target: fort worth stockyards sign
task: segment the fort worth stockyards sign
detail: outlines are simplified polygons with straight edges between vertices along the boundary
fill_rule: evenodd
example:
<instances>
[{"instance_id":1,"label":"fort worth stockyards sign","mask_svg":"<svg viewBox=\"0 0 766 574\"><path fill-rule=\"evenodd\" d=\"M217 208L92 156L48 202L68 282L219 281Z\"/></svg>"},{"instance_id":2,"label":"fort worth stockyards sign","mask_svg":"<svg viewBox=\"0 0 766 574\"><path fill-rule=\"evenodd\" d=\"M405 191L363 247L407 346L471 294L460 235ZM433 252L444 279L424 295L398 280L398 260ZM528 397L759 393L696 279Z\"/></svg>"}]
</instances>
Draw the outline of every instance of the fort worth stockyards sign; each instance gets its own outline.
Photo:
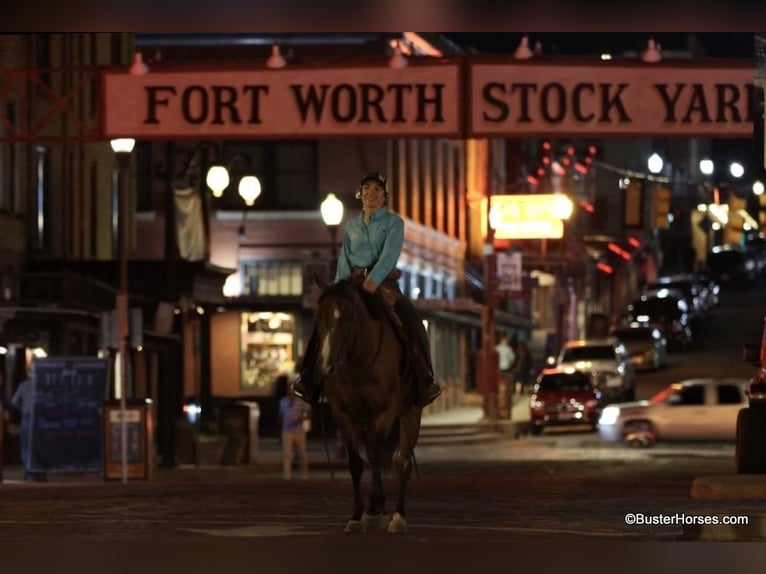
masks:
<instances>
[{"instance_id":1,"label":"fort worth stockyards sign","mask_svg":"<svg viewBox=\"0 0 766 574\"><path fill-rule=\"evenodd\" d=\"M626 137L752 137L755 94L753 65L749 62L717 63L690 61L646 65L640 62L575 64L568 62L469 61L464 69L457 60L417 63L401 70L382 66L314 69L153 71L143 76L132 76L123 71L104 72L104 139L116 137L155 138L311 138L340 136L357 137L531 137L551 136Z\"/></svg>"},{"instance_id":2,"label":"fort worth stockyards sign","mask_svg":"<svg viewBox=\"0 0 766 574\"><path fill-rule=\"evenodd\" d=\"M397 70L386 67L266 70L154 72L141 76L109 72L104 74L105 106L104 130L106 138L125 136L144 138L220 137L224 138L370 136L460 137L462 133L460 102L459 67L458 63L442 63L434 65L419 65Z\"/></svg>"},{"instance_id":3,"label":"fort worth stockyards sign","mask_svg":"<svg viewBox=\"0 0 766 574\"><path fill-rule=\"evenodd\" d=\"M752 64L732 63L714 65L690 61L671 65L647 65L639 62L622 64L600 63L591 64L475 63L470 67L470 119L466 131L476 137L581 135L609 137L673 136L688 137L753 137L754 68Z\"/></svg>"}]
</instances>

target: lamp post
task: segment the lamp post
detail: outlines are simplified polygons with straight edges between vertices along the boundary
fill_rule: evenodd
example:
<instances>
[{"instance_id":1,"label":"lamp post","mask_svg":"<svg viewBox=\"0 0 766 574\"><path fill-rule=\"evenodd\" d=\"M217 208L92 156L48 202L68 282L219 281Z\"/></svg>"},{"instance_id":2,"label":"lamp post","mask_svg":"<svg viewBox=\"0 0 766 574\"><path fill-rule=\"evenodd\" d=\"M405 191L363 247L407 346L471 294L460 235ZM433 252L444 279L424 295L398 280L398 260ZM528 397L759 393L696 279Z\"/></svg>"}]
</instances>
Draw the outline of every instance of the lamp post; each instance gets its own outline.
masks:
<instances>
[{"instance_id":1,"label":"lamp post","mask_svg":"<svg viewBox=\"0 0 766 574\"><path fill-rule=\"evenodd\" d=\"M337 231L340 224L343 218L344 210L344 205L333 193L329 193L320 205L320 211L322 219L330 233L331 241L331 256L330 279L334 281L337 265L338 250L336 241Z\"/></svg>"},{"instance_id":2,"label":"lamp post","mask_svg":"<svg viewBox=\"0 0 766 574\"><path fill-rule=\"evenodd\" d=\"M126 418L126 402L128 371L127 364L129 330L128 303L128 211L129 207L127 183L128 170L130 165L130 155L135 145L135 140L130 138L119 138L110 141L111 147L116 156L118 164L119 223L118 234L119 287L116 299L118 338L120 409L121 467L121 478L123 483L127 483L127 453Z\"/></svg>"}]
</instances>

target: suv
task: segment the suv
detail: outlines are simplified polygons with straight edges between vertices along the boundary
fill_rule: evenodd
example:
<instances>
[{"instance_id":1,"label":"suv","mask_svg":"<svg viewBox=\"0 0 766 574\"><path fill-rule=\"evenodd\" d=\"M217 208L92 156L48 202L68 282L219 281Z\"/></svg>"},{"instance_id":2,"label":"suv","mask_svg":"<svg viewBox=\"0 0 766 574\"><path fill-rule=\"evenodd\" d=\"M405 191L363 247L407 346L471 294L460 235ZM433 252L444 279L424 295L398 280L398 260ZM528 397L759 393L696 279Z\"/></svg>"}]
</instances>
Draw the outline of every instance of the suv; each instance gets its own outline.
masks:
<instances>
[{"instance_id":1,"label":"suv","mask_svg":"<svg viewBox=\"0 0 766 574\"><path fill-rule=\"evenodd\" d=\"M531 434L540 435L546 426L559 425L588 424L595 430L600 414L600 394L594 383L594 376L592 372L563 368L549 368L542 371L535 384L530 399L530 412Z\"/></svg>"},{"instance_id":2,"label":"suv","mask_svg":"<svg viewBox=\"0 0 766 574\"><path fill-rule=\"evenodd\" d=\"M589 371L594 374L597 387L605 400L634 400L635 394L635 376L634 369L628 360L624 345L613 337L599 339L586 339L567 342L562 349L557 360L556 366L562 368L570 368L583 371Z\"/></svg>"}]
</instances>

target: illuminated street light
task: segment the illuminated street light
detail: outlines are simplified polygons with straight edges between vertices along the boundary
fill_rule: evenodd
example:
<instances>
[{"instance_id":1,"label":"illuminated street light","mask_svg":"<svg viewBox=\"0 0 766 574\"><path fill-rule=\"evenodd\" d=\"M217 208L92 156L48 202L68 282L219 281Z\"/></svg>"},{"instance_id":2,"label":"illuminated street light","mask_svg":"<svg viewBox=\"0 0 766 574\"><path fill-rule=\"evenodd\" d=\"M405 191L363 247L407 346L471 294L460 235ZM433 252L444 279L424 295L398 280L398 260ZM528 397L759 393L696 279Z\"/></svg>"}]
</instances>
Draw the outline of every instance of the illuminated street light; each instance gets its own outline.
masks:
<instances>
[{"instance_id":1,"label":"illuminated street light","mask_svg":"<svg viewBox=\"0 0 766 574\"><path fill-rule=\"evenodd\" d=\"M126 417L126 403L128 372L129 305L128 272L128 213L129 207L127 183L128 172L130 165L130 155L135 145L135 140L131 138L118 138L110 141L111 147L116 156L118 163L118 189L119 204L118 212L119 216L118 237L119 287L115 303L117 318L118 341L120 418L121 456L121 477L123 483L127 483L127 440Z\"/></svg>"},{"instance_id":2,"label":"illuminated street light","mask_svg":"<svg viewBox=\"0 0 766 574\"><path fill-rule=\"evenodd\" d=\"M241 178L238 188L239 195L245 202L247 206L252 206L261 193L261 185L260 180L255 176L249 175Z\"/></svg>"},{"instance_id":3,"label":"illuminated street light","mask_svg":"<svg viewBox=\"0 0 766 574\"><path fill-rule=\"evenodd\" d=\"M730 164L729 170L732 177L737 178L741 178L744 174L745 170L741 163L735 161Z\"/></svg>"},{"instance_id":4,"label":"illuminated street light","mask_svg":"<svg viewBox=\"0 0 766 574\"><path fill-rule=\"evenodd\" d=\"M228 170L223 165L212 165L209 169L206 176L206 184L211 190L214 197L218 198L222 197L224 190L230 185L230 178Z\"/></svg>"},{"instance_id":5,"label":"illuminated street light","mask_svg":"<svg viewBox=\"0 0 766 574\"><path fill-rule=\"evenodd\" d=\"M336 271L337 263L337 249L336 240L337 230L343 218L344 210L344 205L333 193L329 193L320 206L320 211L322 219L330 233L331 241L331 253L332 259L330 271L333 279Z\"/></svg>"},{"instance_id":6,"label":"illuminated street light","mask_svg":"<svg viewBox=\"0 0 766 574\"><path fill-rule=\"evenodd\" d=\"M662 158L659 154L655 152L648 159L647 165L649 170L652 174L658 174L663 170L664 162Z\"/></svg>"},{"instance_id":7,"label":"illuminated street light","mask_svg":"<svg viewBox=\"0 0 766 574\"><path fill-rule=\"evenodd\" d=\"M699 165L700 172L704 175L709 176L713 174L714 170L714 163L710 158L707 158L700 160Z\"/></svg>"}]
</instances>

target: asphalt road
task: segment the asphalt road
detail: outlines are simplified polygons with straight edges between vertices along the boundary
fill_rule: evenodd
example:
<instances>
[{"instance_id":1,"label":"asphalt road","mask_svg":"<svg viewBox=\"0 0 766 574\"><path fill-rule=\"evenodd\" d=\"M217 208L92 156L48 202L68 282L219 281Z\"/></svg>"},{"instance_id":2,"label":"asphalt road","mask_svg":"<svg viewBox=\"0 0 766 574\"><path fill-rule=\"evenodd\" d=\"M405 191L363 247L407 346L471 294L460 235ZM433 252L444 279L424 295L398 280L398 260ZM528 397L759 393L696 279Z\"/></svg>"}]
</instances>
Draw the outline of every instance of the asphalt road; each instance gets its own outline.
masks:
<instances>
[{"instance_id":1,"label":"asphalt road","mask_svg":"<svg viewBox=\"0 0 766 574\"><path fill-rule=\"evenodd\" d=\"M91 562L100 550L108 568L133 566L155 552L172 561L173 570L192 569L214 555L216 571L229 565L236 570L278 567L285 571L316 565L320 559L395 568L422 560L447 567L449 571L476 569L479 555L505 572L539 545L556 544L557 552L544 552L546 564L561 564L556 568L575 572L560 544L571 544L581 552L610 543L629 543L629 550L621 550L621 560L635 552L634 542L670 544L690 534L683 524L627 524L625 515L657 516L744 516L755 519L766 512L766 501L703 501L690 498L690 485L696 476L733 473L733 444L658 445L649 450L602 444L595 433L575 429L549 432L543 436L470 445L434 445L418 449L420 478L413 477L408 502L408 533L399 536L376 531L350 535L343 532L351 507L351 487L346 472L336 468L336 479L330 479L326 469L314 468L308 481L282 481L277 471L241 467L160 471L152 482L110 483L90 482L6 483L0 487L0 544L24 548L31 542L78 552L84 542ZM687 353L674 355L669 369L640 376L638 390L645 395L675 379L703 374L752 374L752 367L741 361L741 343L761 336L764 294L760 288L729 297L699 337L699 345ZM126 555L107 552L114 541L140 550ZM61 556L28 551L25 564ZM392 474L385 477L389 507L393 506L395 487ZM622 570L652 565L644 559L628 560ZM699 561L705 552L699 550L690 559Z\"/></svg>"}]
</instances>

